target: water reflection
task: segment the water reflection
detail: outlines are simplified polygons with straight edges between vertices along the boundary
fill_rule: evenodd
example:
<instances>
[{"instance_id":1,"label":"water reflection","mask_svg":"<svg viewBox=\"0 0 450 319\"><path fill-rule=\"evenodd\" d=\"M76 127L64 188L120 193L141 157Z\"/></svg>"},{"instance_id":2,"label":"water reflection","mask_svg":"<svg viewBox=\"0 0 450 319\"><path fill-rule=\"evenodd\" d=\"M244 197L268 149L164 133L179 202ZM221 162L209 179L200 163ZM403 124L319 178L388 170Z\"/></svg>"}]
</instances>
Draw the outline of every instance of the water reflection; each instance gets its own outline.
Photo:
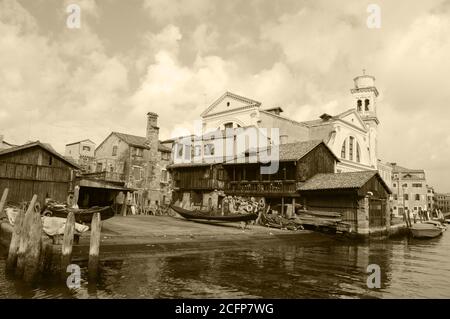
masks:
<instances>
[{"instance_id":1,"label":"water reflection","mask_svg":"<svg viewBox=\"0 0 450 319\"><path fill-rule=\"evenodd\" d=\"M163 252L150 255L130 256L102 263L102 270L98 283L90 286L86 280L82 280L82 288L72 291L53 282L47 282L35 288L28 288L21 283L5 277L3 251L0 260L0 297L5 298L218 298L262 297L267 298L398 298L406 297L419 298L433 297L442 298L450 297L450 268L448 264L450 257L450 234L445 233L442 237L425 241L415 240L406 238L386 241L377 240L366 243L352 243L332 240L316 245L306 247L291 241L283 243L269 244L238 249L234 248L202 251ZM381 289L369 289L366 284L367 276L366 268L370 264L378 264L381 269ZM81 265L83 279L87 276L85 265Z\"/></svg>"}]
</instances>

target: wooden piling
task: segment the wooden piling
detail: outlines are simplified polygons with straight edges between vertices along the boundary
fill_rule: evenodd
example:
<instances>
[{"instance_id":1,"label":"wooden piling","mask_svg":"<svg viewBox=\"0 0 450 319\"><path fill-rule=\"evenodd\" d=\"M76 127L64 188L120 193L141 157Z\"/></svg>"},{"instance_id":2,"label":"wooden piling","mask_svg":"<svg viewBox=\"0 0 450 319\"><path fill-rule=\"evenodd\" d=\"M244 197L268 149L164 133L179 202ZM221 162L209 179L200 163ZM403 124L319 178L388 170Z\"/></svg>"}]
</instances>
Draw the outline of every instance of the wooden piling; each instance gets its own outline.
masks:
<instances>
[{"instance_id":1,"label":"wooden piling","mask_svg":"<svg viewBox=\"0 0 450 319\"><path fill-rule=\"evenodd\" d=\"M33 195L33 196L31 201L25 214L24 219L22 225L22 230L20 234L19 249L18 247L17 257L16 276L22 278L25 265L25 255L27 248L28 241L32 219L34 212L35 203L37 199L37 194Z\"/></svg>"},{"instance_id":2,"label":"wooden piling","mask_svg":"<svg viewBox=\"0 0 450 319\"><path fill-rule=\"evenodd\" d=\"M73 242L74 238L75 224L75 219L74 212L71 211L67 216L66 221L62 246L61 259L61 275L64 280L66 279L67 275L66 271L67 267L71 262Z\"/></svg>"},{"instance_id":3,"label":"wooden piling","mask_svg":"<svg viewBox=\"0 0 450 319\"><path fill-rule=\"evenodd\" d=\"M77 185L76 187L75 185L74 191L74 195L72 208L74 208L78 209L78 203L80 187Z\"/></svg>"},{"instance_id":4,"label":"wooden piling","mask_svg":"<svg viewBox=\"0 0 450 319\"><path fill-rule=\"evenodd\" d=\"M5 205L7 198L9 190L8 188L5 188L3 192L3 194L0 200L0 219L2 218L3 214L4 205Z\"/></svg>"},{"instance_id":5,"label":"wooden piling","mask_svg":"<svg viewBox=\"0 0 450 319\"><path fill-rule=\"evenodd\" d=\"M37 278L39 273L40 263L40 256L42 248L42 222L40 212L35 210L32 210L30 221L29 235L27 238L28 241L26 245L26 249L24 259L24 273L23 278L26 283L30 283L34 282Z\"/></svg>"},{"instance_id":6,"label":"wooden piling","mask_svg":"<svg viewBox=\"0 0 450 319\"><path fill-rule=\"evenodd\" d=\"M88 272L88 276L90 280L94 280L97 278L98 274L99 253L101 233L101 222L100 213L95 213L92 218L91 227L90 247L89 251Z\"/></svg>"},{"instance_id":7,"label":"wooden piling","mask_svg":"<svg viewBox=\"0 0 450 319\"><path fill-rule=\"evenodd\" d=\"M6 271L11 273L15 269L17 262L17 257L20 241L22 231L23 227L24 216L25 214L24 210L20 209L18 215L16 216L13 233L12 233L6 265Z\"/></svg>"}]
</instances>

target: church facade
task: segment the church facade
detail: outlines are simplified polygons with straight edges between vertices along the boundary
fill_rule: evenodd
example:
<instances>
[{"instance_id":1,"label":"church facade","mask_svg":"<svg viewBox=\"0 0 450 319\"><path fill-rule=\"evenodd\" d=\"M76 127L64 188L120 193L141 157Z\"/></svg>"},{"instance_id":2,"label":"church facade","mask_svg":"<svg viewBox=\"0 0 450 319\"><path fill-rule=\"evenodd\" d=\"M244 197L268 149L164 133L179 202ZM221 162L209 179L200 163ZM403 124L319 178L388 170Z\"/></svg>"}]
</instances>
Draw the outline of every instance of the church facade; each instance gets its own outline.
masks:
<instances>
[{"instance_id":1,"label":"church facade","mask_svg":"<svg viewBox=\"0 0 450 319\"><path fill-rule=\"evenodd\" d=\"M379 121L377 115L377 100L379 93L375 85L375 77L364 74L354 78L354 86L350 91L353 98L353 105L348 109L337 115L322 114L317 120L297 121L282 115L283 109L279 107L264 107L261 102L229 92L224 94L207 108L201 115L203 132L210 131L224 131L228 129L235 129L253 127L267 129L275 128L279 130L279 144L315 140L323 140L327 145L340 160L336 167L336 172L350 172L368 170L380 170L380 176L391 176L390 172L385 172L386 166L379 165L377 141ZM389 186L391 182L385 181Z\"/></svg>"}]
</instances>

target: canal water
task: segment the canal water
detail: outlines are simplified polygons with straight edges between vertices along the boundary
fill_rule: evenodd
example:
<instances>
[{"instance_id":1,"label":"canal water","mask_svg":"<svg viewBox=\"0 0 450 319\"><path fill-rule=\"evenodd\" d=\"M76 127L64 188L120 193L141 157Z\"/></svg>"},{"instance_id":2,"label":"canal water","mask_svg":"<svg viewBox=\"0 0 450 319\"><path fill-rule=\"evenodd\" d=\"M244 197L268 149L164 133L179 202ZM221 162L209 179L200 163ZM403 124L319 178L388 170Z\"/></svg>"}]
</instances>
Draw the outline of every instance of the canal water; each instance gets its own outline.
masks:
<instances>
[{"instance_id":1,"label":"canal water","mask_svg":"<svg viewBox=\"0 0 450 319\"><path fill-rule=\"evenodd\" d=\"M5 251L0 251L0 298L240 298L244 297L255 298L450 298L450 230L441 237L429 240L418 240L409 238L363 243L344 242L333 239L321 244L305 246L291 242L276 243L248 248L236 248L211 250L174 252L165 252L149 255L128 256L103 263L103 269L99 282L95 285L89 285L86 280L86 268L82 268L81 288L71 290L55 283L42 284L33 288L28 288L20 282L6 277L4 271ZM378 264L381 270L381 289L371 289L367 287L367 268L368 264Z\"/></svg>"}]
</instances>

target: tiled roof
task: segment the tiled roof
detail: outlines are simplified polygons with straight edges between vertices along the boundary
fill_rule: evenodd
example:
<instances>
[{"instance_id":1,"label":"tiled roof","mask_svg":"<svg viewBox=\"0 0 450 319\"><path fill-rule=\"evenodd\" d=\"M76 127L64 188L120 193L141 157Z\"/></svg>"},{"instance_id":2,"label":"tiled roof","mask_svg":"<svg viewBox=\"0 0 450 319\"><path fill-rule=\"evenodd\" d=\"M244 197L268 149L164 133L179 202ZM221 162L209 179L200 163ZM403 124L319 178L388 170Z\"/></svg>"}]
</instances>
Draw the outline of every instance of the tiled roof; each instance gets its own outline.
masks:
<instances>
[{"instance_id":1,"label":"tiled roof","mask_svg":"<svg viewBox=\"0 0 450 319\"><path fill-rule=\"evenodd\" d=\"M58 153L50 144L46 143L41 143L40 141L36 141L13 147L6 149L0 150L0 156L18 151L34 147L40 147L48 152L52 154L69 165L79 170L79 166L75 163L73 162L69 159Z\"/></svg>"},{"instance_id":2,"label":"tiled roof","mask_svg":"<svg viewBox=\"0 0 450 319\"><path fill-rule=\"evenodd\" d=\"M318 146L323 143L323 144L329 151L338 163L340 161L324 142L321 140L311 140L309 141L297 142L282 144L279 145L279 161L296 161L302 158ZM251 149L246 152L250 155L257 155L255 154L264 150L265 149ZM243 163L238 163L233 159L224 163L227 164L241 164Z\"/></svg>"},{"instance_id":3,"label":"tiled roof","mask_svg":"<svg viewBox=\"0 0 450 319\"><path fill-rule=\"evenodd\" d=\"M149 146L147 142L147 138L145 137L133 135L122 133L116 132L112 132L126 143L132 146L142 148L149 149Z\"/></svg>"},{"instance_id":4,"label":"tiled roof","mask_svg":"<svg viewBox=\"0 0 450 319\"><path fill-rule=\"evenodd\" d=\"M92 142L90 143L95 144L92 140L88 139L83 139L85 140L82 140L74 142L67 144L65 145L68 146L76 144L83 142Z\"/></svg>"},{"instance_id":5,"label":"tiled roof","mask_svg":"<svg viewBox=\"0 0 450 319\"><path fill-rule=\"evenodd\" d=\"M163 145L162 145L160 141L159 140L158 149L159 151L164 152L171 152L171 149L170 148Z\"/></svg>"},{"instance_id":6,"label":"tiled roof","mask_svg":"<svg viewBox=\"0 0 450 319\"><path fill-rule=\"evenodd\" d=\"M424 173L424 170L422 169L411 169L396 165L393 165L393 172L396 173L402 172L403 173Z\"/></svg>"},{"instance_id":7,"label":"tiled roof","mask_svg":"<svg viewBox=\"0 0 450 319\"><path fill-rule=\"evenodd\" d=\"M279 145L279 155L280 161L297 160L302 158L312 150L324 141L320 140L312 140L310 141L288 143Z\"/></svg>"},{"instance_id":8,"label":"tiled roof","mask_svg":"<svg viewBox=\"0 0 450 319\"><path fill-rule=\"evenodd\" d=\"M317 174L303 184L299 189L304 191L311 190L318 190L341 189L359 189L373 177L378 174L377 171L362 171L358 172L334 173L323 173Z\"/></svg>"},{"instance_id":9,"label":"tiled roof","mask_svg":"<svg viewBox=\"0 0 450 319\"><path fill-rule=\"evenodd\" d=\"M136 147L148 149L150 148L147 142L147 138L145 137L133 135L122 133L116 132L112 132L125 142L130 145ZM158 143L158 150L164 152L171 152L171 149L161 144L161 140Z\"/></svg>"}]
</instances>

